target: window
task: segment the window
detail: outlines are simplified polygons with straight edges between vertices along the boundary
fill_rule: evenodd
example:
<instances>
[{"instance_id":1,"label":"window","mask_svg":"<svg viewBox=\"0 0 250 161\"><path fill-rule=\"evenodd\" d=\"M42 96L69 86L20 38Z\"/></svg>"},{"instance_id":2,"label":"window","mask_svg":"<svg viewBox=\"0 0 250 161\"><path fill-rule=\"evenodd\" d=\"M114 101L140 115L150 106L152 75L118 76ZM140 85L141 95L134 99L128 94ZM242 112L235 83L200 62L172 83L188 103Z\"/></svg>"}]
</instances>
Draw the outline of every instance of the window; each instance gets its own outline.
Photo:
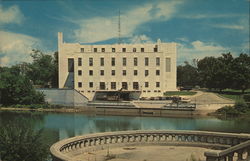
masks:
<instances>
[{"instance_id":1,"label":"window","mask_svg":"<svg viewBox=\"0 0 250 161\"><path fill-rule=\"evenodd\" d=\"M126 48L122 48L122 52L126 52Z\"/></svg>"},{"instance_id":2,"label":"window","mask_svg":"<svg viewBox=\"0 0 250 161\"><path fill-rule=\"evenodd\" d=\"M154 52L158 52L158 50L157 45L154 49Z\"/></svg>"},{"instance_id":3,"label":"window","mask_svg":"<svg viewBox=\"0 0 250 161\"><path fill-rule=\"evenodd\" d=\"M111 73L112 76L115 76L115 70L112 70Z\"/></svg>"},{"instance_id":4,"label":"window","mask_svg":"<svg viewBox=\"0 0 250 161\"><path fill-rule=\"evenodd\" d=\"M68 72L74 72L74 59L73 58L69 58L68 61Z\"/></svg>"},{"instance_id":5,"label":"window","mask_svg":"<svg viewBox=\"0 0 250 161\"><path fill-rule=\"evenodd\" d=\"M156 87L160 87L160 82L156 82Z\"/></svg>"},{"instance_id":6,"label":"window","mask_svg":"<svg viewBox=\"0 0 250 161\"><path fill-rule=\"evenodd\" d=\"M111 61L111 65L114 66L115 66L115 58L112 58Z\"/></svg>"},{"instance_id":7,"label":"window","mask_svg":"<svg viewBox=\"0 0 250 161\"><path fill-rule=\"evenodd\" d=\"M92 88L93 88L93 82L89 82L89 87Z\"/></svg>"},{"instance_id":8,"label":"window","mask_svg":"<svg viewBox=\"0 0 250 161\"><path fill-rule=\"evenodd\" d=\"M78 87L81 88L82 86L82 82L78 82Z\"/></svg>"},{"instance_id":9,"label":"window","mask_svg":"<svg viewBox=\"0 0 250 161\"><path fill-rule=\"evenodd\" d=\"M78 70L78 75L81 76L82 74L82 70Z\"/></svg>"},{"instance_id":10,"label":"window","mask_svg":"<svg viewBox=\"0 0 250 161\"><path fill-rule=\"evenodd\" d=\"M82 66L82 58L78 58L78 66Z\"/></svg>"},{"instance_id":11,"label":"window","mask_svg":"<svg viewBox=\"0 0 250 161\"><path fill-rule=\"evenodd\" d=\"M133 52L136 52L136 48L133 48Z\"/></svg>"},{"instance_id":12,"label":"window","mask_svg":"<svg viewBox=\"0 0 250 161\"><path fill-rule=\"evenodd\" d=\"M97 48L94 48L94 52L97 52Z\"/></svg>"},{"instance_id":13,"label":"window","mask_svg":"<svg viewBox=\"0 0 250 161\"><path fill-rule=\"evenodd\" d=\"M160 70L156 70L156 75L160 76L158 75L160 75Z\"/></svg>"},{"instance_id":14,"label":"window","mask_svg":"<svg viewBox=\"0 0 250 161\"><path fill-rule=\"evenodd\" d=\"M141 52L144 52L144 48L141 48Z\"/></svg>"},{"instance_id":15,"label":"window","mask_svg":"<svg viewBox=\"0 0 250 161\"><path fill-rule=\"evenodd\" d=\"M149 86L149 82L145 82L145 87L148 88Z\"/></svg>"},{"instance_id":16,"label":"window","mask_svg":"<svg viewBox=\"0 0 250 161\"><path fill-rule=\"evenodd\" d=\"M115 48L112 48L112 52L115 52L116 51Z\"/></svg>"},{"instance_id":17,"label":"window","mask_svg":"<svg viewBox=\"0 0 250 161\"><path fill-rule=\"evenodd\" d=\"M126 76L126 70L122 70L122 75L125 76Z\"/></svg>"},{"instance_id":18,"label":"window","mask_svg":"<svg viewBox=\"0 0 250 161\"><path fill-rule=\"evenodd\" d=\"M102 48L102 52L105 52L105 48Z\"/></svg>"},{"instance_id":19,"label":"window","mask_svg":"<svg viewBox=\"0 0 250 161\"><path fill-rule=\"evenodd\" d=\"M156 57L156 66L160 66L160 57Z\"/></svg>"},{"instance_id":20,"label":"window","mask_svg":"<svg viewBox=\"0 0 250 161\"><path fill-rule=\"evenodd\" d=\"M127 82L122 82L122 89L123 89L127 90L128 88Z\"/></svg>"},{"instance_id":21,"label":"window","mask_svg":"<svg viewBox=\"0 0 250 161\"><path fill-rule=\"evenodd\" d=\"M99 85L100 90L105 90L105 82L100 82L100 87Z\"/></svg>"},{"instance_id":22,"label":"window","mask_svg":"<svg viewBox=\"0 0 250 161\"><path fill-rule=\"evenodd\" d=\"M93 66L93 58L89 58L89 66Z\"/></svg>"},{"instance_id":23,"label":"window","mask_svg":"<svg viewBox=\"0 0 250 161\"><path fill-rule=\"evenodd\" d=\"M100 58L100 66L104 66L104 58Z\"/></svg>"},{"instance_id":24,"label":"window","mask_svg":"<svg viewBox=\"0 0 250 161\"><path fill-rule=\"evenodd\" d=\"M166 72L171 72L171 59L170 58L166 58Z\"/></svg>"},{"instance_id":25,"label":"window","mask_svg":"<svg viewBox=\"0 0 250 161\"><path fill-rule=\"evenodd\" d=\"M116 82L111 82L111 89L116 89Z\"/></svg>"},{"instance_id":26,"label":"window","mask_svg":"<svg viewBox=\"0 0 250 161\"><path fill-rule=\"evenodd\" d=\"M122 62L124 67L125 65L126 67L126 58L123 58Z\"/></svg>"},{"instance_id":27,"label":"window","mask_svg":"<svg viewBox=\"0 0 250 161\"><path fill-rule=\"evenodd\" d=\"M137 76L138 75L138 71L136 70L134 70L134 75Z\"/></svg>"},{"instance_id":28,"label":"window","mask_svg":"<svg viewBox=\"0 0 250 161\"><path fill-rule=\"evenodd\" d=\"M137 82L133 82L133 88L134 90L138 90L139 88L139 83Z\"/></svg>"},{"instance_id":29,"label":"window","mask_svg":"<svg viewBox=\"0 0 250 161\"><path fill-rule=\"evenodd\" d=\"M93 70L89 70L89 75L92 76L93 74Z\"/></svg>"},{"instance_id":30,"label":"window","mask_svg":"<svg viewBox=\"0 0 250 161\"><path fill-rule=\"evenodd\" d=\"M145 66L148 66L149 64L149 58L147 57L145 57Z\"/></svg>"},{"instance_id":31,"label":"window","mask_svg":"<svg viewBox=\"0 0 250 161\"><path fill-rule=\"evenodd\" d=\"M148 76L149 75L149 71L147 70L145 70L145 76Z\"/></svg>"},{"instance_id":32,"label":"window","mask_svg":"<svg viewBox=\"0 0 250 161\"><path fill-rule=\"evenodd\" d=\"M134 66L137 66L138 64L138 59L136 58L134 58Z\"/></svg>"},{"instance_id":33,"label":"window","mask_svg":"<svg viewBox=\"0 0 250 161\"><path fill-rule=\"evenodd\" d=\"M100 75L103 76L104 74L104 70L100 70Z\"/></svg>"},{"instance_id":34,"label":"window","mask_svg":"<svg viewBox=\"0 0 250 161\"><path fill-rule=\"evenodd\" d=\"M80 49L81 53L84 53L84 48L82 48Z\"/></svg>"}]
</instances>

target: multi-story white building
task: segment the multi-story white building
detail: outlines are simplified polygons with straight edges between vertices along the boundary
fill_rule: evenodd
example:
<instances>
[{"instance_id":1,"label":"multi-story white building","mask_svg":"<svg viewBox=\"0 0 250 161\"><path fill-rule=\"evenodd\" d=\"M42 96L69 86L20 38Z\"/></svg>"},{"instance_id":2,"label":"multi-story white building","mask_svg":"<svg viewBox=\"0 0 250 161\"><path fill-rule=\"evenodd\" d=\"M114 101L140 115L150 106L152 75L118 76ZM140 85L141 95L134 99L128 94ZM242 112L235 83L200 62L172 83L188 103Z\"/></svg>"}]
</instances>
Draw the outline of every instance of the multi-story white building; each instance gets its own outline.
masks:
<instances>
[{"instance_id":1,"label":"multi-story white building","mask_svg":"<svg viewBox=\"0 0 250 161\"><path fill-rule=\"evenodd\" d=\"M143 97L148 97L163 96L163 93L167 91L176 91L176 43L161 43L160 39L156 43L148 44L123 44L101 45L82 45L78 43L67 43L63 42L63 37L62 33L58 33L59 68L59 88L73 88L80 92L90 100L94 98L99 98L104 99L108 97L112 98L118 96L126 100L127 99L138 96Z\"/></svg>"}]
</instances>

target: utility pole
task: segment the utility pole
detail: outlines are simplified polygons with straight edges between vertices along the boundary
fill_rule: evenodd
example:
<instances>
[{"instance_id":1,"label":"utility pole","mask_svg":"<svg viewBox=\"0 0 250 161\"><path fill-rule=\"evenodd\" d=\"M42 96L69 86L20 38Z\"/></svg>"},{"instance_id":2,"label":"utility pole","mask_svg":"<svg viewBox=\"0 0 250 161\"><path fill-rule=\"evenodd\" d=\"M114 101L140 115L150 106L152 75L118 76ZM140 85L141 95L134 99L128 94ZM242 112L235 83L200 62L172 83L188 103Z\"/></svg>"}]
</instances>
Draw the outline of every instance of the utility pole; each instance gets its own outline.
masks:
<instances>
[{"instance_id":1,"label":"utility pole","mask_svg":"<svg viewBox=\"0 0 250 161\"><path fill-rule=\"evenodd\" d=\"M120 8L119 10L118 23L118 44L122 43L121 42L121 26L120 19L121 21L120 16Z\"/></svg>"}]
</instances>

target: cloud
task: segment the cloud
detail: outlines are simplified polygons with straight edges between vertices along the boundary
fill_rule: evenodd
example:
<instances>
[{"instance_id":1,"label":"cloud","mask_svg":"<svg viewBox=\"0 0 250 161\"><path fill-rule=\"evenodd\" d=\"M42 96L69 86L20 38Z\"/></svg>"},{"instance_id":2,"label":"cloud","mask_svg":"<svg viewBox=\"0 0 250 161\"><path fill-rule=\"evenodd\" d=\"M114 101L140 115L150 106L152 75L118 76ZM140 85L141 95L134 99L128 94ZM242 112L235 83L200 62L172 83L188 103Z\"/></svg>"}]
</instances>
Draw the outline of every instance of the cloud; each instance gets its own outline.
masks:
<instances>
[{"instance_id":1,"label":"cloud","mask_svg":"<svg viewBox=\"0 0 250 161\"><path fill-rule=\"evenodd\" d=\"M0 41L0 66L6 66L18 63L19 62L26 62L31 61L31 59L30 54L32 49L37 48L38 44L41 43L39 39L29 36L26 35L9 32L4 31L0 31L0 36L1 34Z\"/></svg>"},{"instance_id":2,"label":"cloud","mask_svg":"<svg viewBox=\"0 0 250 161\"><path fill-rule=\"evenodd\" d=\"M197 40L198 41L194 41L189 44L178 44L178 62L179 64L184 62L185 61L189 61L189 62L194 59L201 59L207 56L212 56L217 57L224 53L230 52L230 48L226 48L218 44L216 44L209 42L204 42Z\"/></svg>"},{"instance_id":3,"label":"cloud","mask_svg":"<svg viewBox=\"0 0 250 161\"><path fill-rule=\"evenodd\" d=\"M166 21L173 17L176 12L179 5L184 2L181 0L176 1L172 1L166 2L165 1L156 3L149 3L122 13L121 14L121 37L132 37L137 27L147 22L152 21ZM90 19L75 21L74 22L79 25L79 29L74 30L74 40L81 42L89 43L106 40L118 37L118 16L112 16L110 17L95 17Z\"/></svg>"},{"instance_id":4,"label":"cloud","mask_svg":"<svg viewBox=\"0 0 250 161\"><path fill-rule=\"evenodd\" d=\"M146 43L153 43L153 40L149 37L143 34L144 35L138 35L131 37L130 37L129 41L131 44Z\"/></svg>"},{"instance_id":5,"label":"cloud","mask_svg":"<svg viewBox=\"0 0 250 161\"><path fill-rule=\"evenodd\" d=\"M227 29L236 30L244 32L248 32L249 34L249 16L245 16L245 17L240 19L236 22L232 24L231 22L231 24L227 24L223 23L222 25L222 23L212 24L210 26L217 28Z\"/></svg>"},{"instance_id":6,"label":"cloud","mask_svg":"<svg viewBox=\"0 0 250 161\"><path fill-rule=\"evenodd\" d=\"M183 42L188 42L188 38L185 37L181 37L176 39L179 40Z\"/></svg>"},{"instance_id":7,"label":"cloud","mask_svg":"<svg viewBox=\"0 0 250 161\"><path fill-rule=\"evenodd\" d=\"M201 19L216 18L226 18L241 17L245 16L247 15L239 14L202 14L196 13L198 14L188 14L176 16L178 17L188 19Z\"/></svg>"},{"instance_id":8,"label":"cloud","mask_svg":"<svg viewBox=\"0 0 250 161\"><path fill-rule=\"evenodd\" d=\"M244 27L240 25L236 25L232 24L234 25L224 24L216 24L212 26L218 28L230 29L239 30L243 30L244 28Z\"/></svg>"},{"instance_id":9,"label":"cloud","mask_svg":"<svg viewBox=\"0 0 250 161\"><path fill-rule=\"evenodd\" d=\"M22 24L20 23L24 20L24 16L20 10L18 6L14 5L8 8L4 9L2 5L0 3L0 25L3 24L11 24L9 23Z\"/></svg>"}]
</instances>

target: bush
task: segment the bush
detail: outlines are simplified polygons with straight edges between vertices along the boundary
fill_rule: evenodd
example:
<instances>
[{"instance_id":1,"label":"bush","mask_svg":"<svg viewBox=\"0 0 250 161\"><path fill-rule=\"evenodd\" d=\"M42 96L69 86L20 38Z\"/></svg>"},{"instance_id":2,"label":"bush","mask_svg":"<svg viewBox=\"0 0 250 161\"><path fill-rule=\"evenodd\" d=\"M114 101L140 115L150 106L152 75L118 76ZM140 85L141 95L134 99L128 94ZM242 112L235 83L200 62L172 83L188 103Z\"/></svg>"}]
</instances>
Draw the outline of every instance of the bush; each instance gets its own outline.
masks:
<instances>
[{"instance_id":1,"label":"bush","mask_svg":"<svg viewBox=\"0 0 250 161\"><path fill-rule=\"evenodd\" d=\"M249 108L245 101L237 101L234 106L237 111L244 113L248 111L249 109Z\"/></svg>"},{"instance_id":2,"label":"bush","mask_svg":"<svg viewBox=\"0 0 250 161\"><path fill-rule=\"evenodd\" d=\"M250 94L245 94L244 96L243 94L243 98L246 102L250 102Z\"/></svg>"},{"instance_id":3,"label":"bush","mask_svg":"<svg viewBox=\"0 0 250 161\"><path fill-rule=\"evenodd\" d=\"M216 111L217 114L219 114L231 116L237 116L241 113L239 111L232 106L225 106L221 108Z\"/></svg>"},{"instance_id":4,"label":"bush","mask_svg":"<svg viewBox=\"0 0 250 161\"><path fill-rule=\"evenodd\" d=\"M45 144L42 140L42 130L34 130L34 129L27 120L18 119L11 123L4 124L0 129L0 160L7 161L47 161L49 152L46 145Z\"/></svg>"}]
</instances>

